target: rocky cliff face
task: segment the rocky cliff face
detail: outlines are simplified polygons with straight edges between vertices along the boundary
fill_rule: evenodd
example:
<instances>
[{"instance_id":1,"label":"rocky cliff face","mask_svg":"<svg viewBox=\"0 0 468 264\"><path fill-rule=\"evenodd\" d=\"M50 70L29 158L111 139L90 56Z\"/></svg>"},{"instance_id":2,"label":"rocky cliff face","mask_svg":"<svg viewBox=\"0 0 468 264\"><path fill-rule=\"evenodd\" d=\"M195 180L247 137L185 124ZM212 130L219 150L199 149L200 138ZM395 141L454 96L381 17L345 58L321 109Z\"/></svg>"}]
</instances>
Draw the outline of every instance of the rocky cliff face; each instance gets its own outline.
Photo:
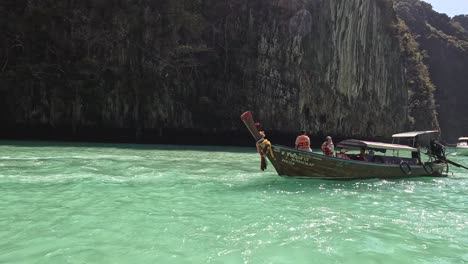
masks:
<instances>
[{"instance_id":1,"label":"rocky cliff face","mask_svg":"<svg viewBox=\"0 0 468 264\"><path fill-rule=\"evenodd\" d=\"M432 92L420 92L423 86L409 87L406 73L408 65L405 61L403 40L391 1L383 0L190 0L147 0L51 1L6 0L0 4L0 101L1 122L11 127L41 127L52 130L60 128L79 134L84 131L106 129L124 129L136 138L164 137L168 133L187 130L212 136L222 131L246 132L238 117L244 110L252 110L265 127L287 133L296 133L300 128L324 134L367 137L386 136L408 129L438 128L435 111L411 111L413 89L424 97L430 107Z\"/></svg>"},{"instance_id":2,"label":"rocky cliff face","mask_svg":"<svg viewBox=\"0 0 468 264\"><path fill-rule=\"evenodd\" d=\"M432 10L431 5L418 0L397 0L395 6L398 16L405 21L418 44L421 51L424 57L424 63L429 66L430 77L436 87L435 96L438 106L437 110L442 131L443 138L449 141L456 141L457 138L468 134L468 83L468 78L466 74L468 67L468 17L463 15L457 16L452 19L444 14L440 14Z\"/></svg>"}]
</instances>

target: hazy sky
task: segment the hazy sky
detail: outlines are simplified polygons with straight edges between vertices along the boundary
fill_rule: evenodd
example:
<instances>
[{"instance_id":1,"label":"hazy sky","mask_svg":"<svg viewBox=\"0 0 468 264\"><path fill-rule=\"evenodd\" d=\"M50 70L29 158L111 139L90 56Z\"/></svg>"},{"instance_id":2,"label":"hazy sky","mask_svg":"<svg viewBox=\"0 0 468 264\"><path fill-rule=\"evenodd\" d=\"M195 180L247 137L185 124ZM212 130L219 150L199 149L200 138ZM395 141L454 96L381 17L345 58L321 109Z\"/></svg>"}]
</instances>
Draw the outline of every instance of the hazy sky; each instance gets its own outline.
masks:
<instances>
[{"instance_id":1,"label":"hazy sky","mask_svg":"<svg viewBox=\"0 0 468 264\"><path fill-rule=\"evenodd\" d=\"M451 17L455 15L466 14L468 14L468 0L422 0L429 3L433 6L434 10L440 13L444 13Z\"/></svg>"}]
</instances>

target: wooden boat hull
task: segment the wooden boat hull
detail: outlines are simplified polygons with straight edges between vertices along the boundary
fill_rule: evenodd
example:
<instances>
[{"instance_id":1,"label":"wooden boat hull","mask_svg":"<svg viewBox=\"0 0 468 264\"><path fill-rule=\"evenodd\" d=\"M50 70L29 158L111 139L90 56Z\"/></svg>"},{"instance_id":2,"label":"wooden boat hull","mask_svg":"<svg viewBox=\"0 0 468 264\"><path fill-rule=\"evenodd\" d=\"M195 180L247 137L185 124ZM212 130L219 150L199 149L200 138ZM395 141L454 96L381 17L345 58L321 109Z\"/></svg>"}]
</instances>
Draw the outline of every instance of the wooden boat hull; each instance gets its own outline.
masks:
<instances>
[{"instance_id":1,"label":"wooden boat hull","mask_svg":"<svg viewBox=\"0 0 468 264\"><path fill-rule=\"evenodd\" d=\"M265 134L259 132L253 119L251 112L247 111L241 115L241 118L257 143L257 150L269 160L279 175L285 177L344 180L355 179L386 178L400 178L430 176L435 177L440 177L447 176L442 173L448 168L448 164L443 162L437 163L426 163L424 165L410 165L411 159L397 158L389 159L385 160L383 156L382 161L385 163L370 162L351 160L337 158L277 145L272 145L268 140L264 139ZM387 164L388 161L394 164Z\"/></svg>"},{"instance_id":2,"label":"wooden boat hull","mask_svg":"<svg viewBox=\"0 0 468 264\"><path fill-rule=\"evenodd\" d=\"M388 179L395 178L420 177L426 176L437 177L444 177L443 171L447 169L447 164L443 163L426 163L424 166L420 165L410 165L406 163L396 164L386 164L342 159L309 152L302 151L282 146L272 145L272 151L268 153L267 157L279 175L284 177L305 178L328 179L342 180L357 179L384 178Z\"/></svg>"}]
</instances>

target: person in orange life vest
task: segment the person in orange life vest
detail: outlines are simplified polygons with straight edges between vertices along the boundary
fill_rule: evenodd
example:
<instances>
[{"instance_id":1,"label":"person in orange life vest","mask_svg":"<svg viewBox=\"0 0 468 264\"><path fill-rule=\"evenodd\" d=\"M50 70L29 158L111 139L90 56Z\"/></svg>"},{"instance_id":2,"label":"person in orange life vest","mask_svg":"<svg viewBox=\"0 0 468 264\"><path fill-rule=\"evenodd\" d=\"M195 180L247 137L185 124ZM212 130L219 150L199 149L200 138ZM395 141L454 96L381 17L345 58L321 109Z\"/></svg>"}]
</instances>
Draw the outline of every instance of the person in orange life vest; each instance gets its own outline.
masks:
<instances>
[{"instance_id":1,"label":"person in orange life vest","mask_svg":"<svg viewBox=\"0 0 468 264\"><path fill-rule=\"evenodd\" d=\"M333 157L334 151L334 145L331 137L327 135L326 140L322 145L321 148L323 152L324 155Z\"/></svg>"},{"instance_id":2,"label":"person in orange life vest","mask_svg":"<svg viewBox=\"0 0 468 264\"><path fill-rule=\"evenodd\" d=\"M296 149L305 151L312 152L312 150L310 147L310 139L307 135L305 130L302 130L301 133L296 139L295 143L295 147Z\"/></svg>"}]
</instances>

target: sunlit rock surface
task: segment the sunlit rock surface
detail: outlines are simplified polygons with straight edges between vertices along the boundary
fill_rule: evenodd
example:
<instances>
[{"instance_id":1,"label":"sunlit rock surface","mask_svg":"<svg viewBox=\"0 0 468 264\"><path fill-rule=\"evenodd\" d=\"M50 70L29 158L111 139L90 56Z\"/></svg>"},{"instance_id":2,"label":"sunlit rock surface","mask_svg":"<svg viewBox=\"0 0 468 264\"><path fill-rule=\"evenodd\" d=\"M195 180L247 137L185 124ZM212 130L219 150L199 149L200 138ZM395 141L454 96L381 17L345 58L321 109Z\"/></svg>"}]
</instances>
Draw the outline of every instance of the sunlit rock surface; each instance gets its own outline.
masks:
<instances>
[{"instance_id":1,"label":"sunlit rock surface","mask_svg":"<svg viewBox=\"0 0 468 264\"><path fill-rule=\"evenodd\" d=\"M126 1L23 1L5 1L0 6L0 38L0 121L17 133L33 133L35 129L66 132L78 136L84 134L91 138L95 132L138 139L169 138L177 143L177 135L198 134L212 139L232 135L248 135L238 117L244 110L251 110L265 128L292 135L301 129L308 129L313 135L329 134L341 137L388 137L393 133L409 129L437 128L437 117L433 110L414 115L409 109L411 92L406 77L407 67L398 28L398 23L391 0L272 0ZM424 94L433 103L431 92ZM219 143L230 143L225 140L219 139Z\"/></svg>"}]
</instances>

